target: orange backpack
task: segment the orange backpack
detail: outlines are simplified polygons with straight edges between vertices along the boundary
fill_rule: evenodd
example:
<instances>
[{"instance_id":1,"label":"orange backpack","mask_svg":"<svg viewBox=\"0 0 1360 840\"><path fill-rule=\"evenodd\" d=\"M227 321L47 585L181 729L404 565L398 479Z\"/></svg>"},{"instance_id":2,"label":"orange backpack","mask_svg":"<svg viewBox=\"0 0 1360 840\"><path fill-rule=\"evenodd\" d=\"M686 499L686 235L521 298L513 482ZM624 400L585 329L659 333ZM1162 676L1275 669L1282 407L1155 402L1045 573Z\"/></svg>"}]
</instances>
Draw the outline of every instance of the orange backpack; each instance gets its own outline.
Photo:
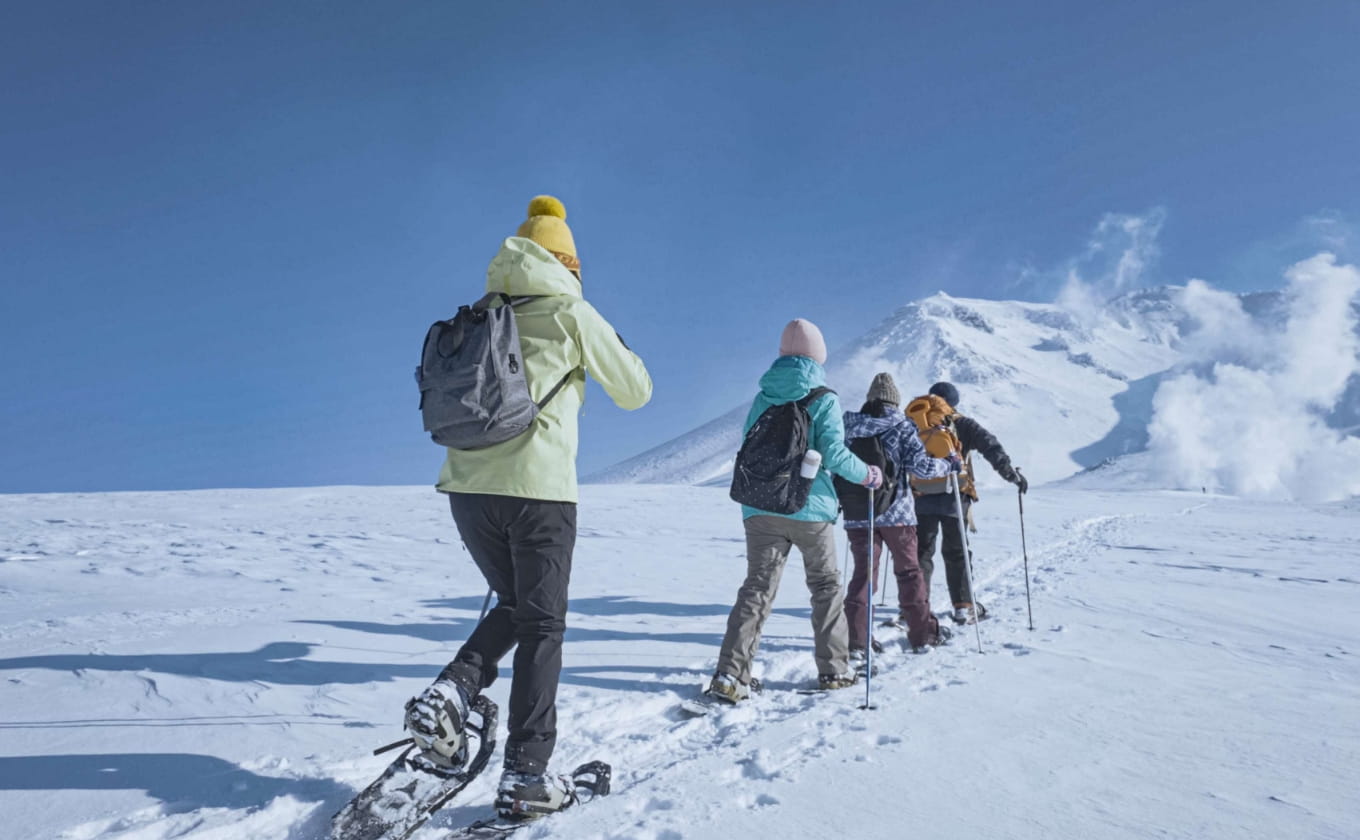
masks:
<instances>
[{"instance_id":1,"label":"orange backpack","mask_svg":"<svg viewBox=\"0 0 1360 840\"><path fill-rule=\"evenodd\" d=\"M905 413L916 425L927 454L937 458L946 458L952 453L963 457L963 447L955 429L954 420L958 415L950 405L941 397L932 394L915 398L907 405ZM909 483L917 496L952 493L948 477L922 479L912 476ZM960 480L961 492L976 501L977 497L975 490L970 458L964 460Z\"/></svg>"}]
</instances>

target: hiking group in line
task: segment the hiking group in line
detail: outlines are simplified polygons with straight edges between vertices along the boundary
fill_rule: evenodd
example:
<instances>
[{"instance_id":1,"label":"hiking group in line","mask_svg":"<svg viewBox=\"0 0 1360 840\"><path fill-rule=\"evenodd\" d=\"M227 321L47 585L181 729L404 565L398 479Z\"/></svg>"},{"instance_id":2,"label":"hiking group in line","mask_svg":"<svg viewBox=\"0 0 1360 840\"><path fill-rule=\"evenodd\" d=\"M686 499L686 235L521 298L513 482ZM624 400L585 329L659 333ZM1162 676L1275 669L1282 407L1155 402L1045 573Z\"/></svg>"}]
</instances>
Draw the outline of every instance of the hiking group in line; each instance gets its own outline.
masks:
<instances>
[{"instance_id":1,"label":"hiking group in line","mask_svg":"<svg viewBox=\"0 0 1360 840\"><path fill-rule=\"evenodd\" d=\"M514 236L505 239L487 271L486 297L430 328L417 375L426 430L449 450L436 487L447 496L458 533L497 600L432 685L407 704L405 724L424 760L437 769L467 761L465 726L478 695L495 681L500 660L514 650L503 770L495 807L504 818L534 818L571 805L571 781L547 771L557 738L556 702L576 528L578 419L588 373L626 411L644 406L653 386L643 362L582 295L581 265L562 203L551 196L537 196ZM882 547L887 546L897 584L898 618L914 651L925 652L951 636L930 609L929 590L936 541L940 534L954 622L964 625L987 617L972 595L964 528L976 498L969 455L976 451L1023 493L1028 487L996 439L974 420L958 414L959 392L943 381L906 405L889 373L875 375L859 411L843 411L836 393L826 388L827 345L815 324L797 318L780 335L779 356L760 379L734 470L732 497L741 501L748 559L706 695L716 702L738 703L759 688L751 669L791 549L799 549L810 594L818 688L833 690L853 686L874 642L866 625ZM855 568L844 597L836 564L834 526L842 510Z\"/></svg>"}]
</instances>

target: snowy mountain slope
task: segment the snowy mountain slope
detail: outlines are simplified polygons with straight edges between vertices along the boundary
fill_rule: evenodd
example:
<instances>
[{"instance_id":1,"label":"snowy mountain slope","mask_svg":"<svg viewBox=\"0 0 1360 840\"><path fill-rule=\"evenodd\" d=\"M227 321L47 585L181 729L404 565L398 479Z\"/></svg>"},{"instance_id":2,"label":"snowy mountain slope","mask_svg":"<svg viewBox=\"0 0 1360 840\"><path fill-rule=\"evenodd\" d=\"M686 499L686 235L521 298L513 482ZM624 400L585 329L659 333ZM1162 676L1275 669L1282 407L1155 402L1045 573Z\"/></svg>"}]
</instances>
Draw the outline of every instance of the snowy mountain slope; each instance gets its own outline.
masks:
<instances>
[{"instance_id":1,"label":"snowy mountain slope","mask_svg":"<svg viewBox=\"0 0 1360 840\"><path fill-rule=\"evenodd\" d=\"M1188 368L1210 366L1192 354L1200 326L1181 304L1182 287L1166 286L1136 290L1109 301L1102 312L1078 316L1057 305L954 298L942 293L900 308L869 333L831 357L827 376L847 408L857 408L874 373L891 372L906 397L924 392L934 381L950 380L960 387L962 410L991 430L1033 482L1051 481L1146 448L1154 396L1164 379ZM588 478L597 483L724 483L739 444L745 405L702 427ZM1289 312L1282 292L1258 292L1239 296L1244 312L1265 329L1279 331ZM1355 376L1328 416L1328 425L1350 434L1360 433L1360 376ZM983 487L999 483L989 469L980 469Z\"/></svg>"},{"instance_id":2,"label":"snowy mountain slope","mask_svg":"<svg viewBox=\"0 0 1360 840\"><path fill-rule=\"evenodd\" d=\"M806 594L791 565L761 648L758 668L773 689L755 703L697 722L672 715L677 700L697 690L713 666L728 609L745 567L737 512L721 490L678 487L585 487L561 698L559 768L600 757L618 766L614 796L524 832L525 839L698 840L716 835L760 837L899 836L904 832L1007 838L1057 837L1346 838L1360 815L1354 767L1360 766L1360 615L1352 608L1360 576L1360 511L1354 503L1308 506L1169 492L1112 492L1087 479L1081 489L1044 488L1026 499L1036 631L1027 631L1015 504L984 505L977 534L979 591L996 618L982 624L985 655L965 636L925 657L890 652L874 685L876 712L861 712L859 689L808 698L782 690L814 678ZM432 678L473 625L485 593L437 495L424 488L315 488L306 490L0 496L0 800L7 836L48 840L316 840L332 812L383 766L368 750L398 738L402 702ZM437 840L444 828L486 813L495 783L490 773L418 837ZM509 681L501 679L488 692L503 706Z\"/></svg>"},{"instance_id":3,"label":"snowy mountain slope","mask_svg":"<svg viewBox=\"0 0 1360 840\"><path fill-rule=\"evenodd\" d=\"M1177 334L1171 288L1142 292L1137 299L1121 299L1097 326L1089 326L1056 305L954 298L942 293L900 308L872 331L828 360L828 378L847 408L857 408L874 373L890 371L906 397L922 393L936 380L950 380L960 388L962 409L997 435L1014 459L1034 481L1058 478L1125 451L1125 436L1109 437L1122 418L1115 397L1175 364L1181 357L1172 344ZM744 409L738 409L718 420L589 478L595 482L698 483L726 475L739 443Z\"/></svg>"},{"instance_id":4,"label":"snowy mountain slope","mask_svg":"<svg viewBox=\"0 0 1360 840\"><path fill-rule=\"evenodd\" d=\"M668 444L657 447L586 479L587 483L664 483L688 485L703 484L720 477L730 476L741 437L741 431L749 406L739 406Z\"/></svg>"}]
</instances>

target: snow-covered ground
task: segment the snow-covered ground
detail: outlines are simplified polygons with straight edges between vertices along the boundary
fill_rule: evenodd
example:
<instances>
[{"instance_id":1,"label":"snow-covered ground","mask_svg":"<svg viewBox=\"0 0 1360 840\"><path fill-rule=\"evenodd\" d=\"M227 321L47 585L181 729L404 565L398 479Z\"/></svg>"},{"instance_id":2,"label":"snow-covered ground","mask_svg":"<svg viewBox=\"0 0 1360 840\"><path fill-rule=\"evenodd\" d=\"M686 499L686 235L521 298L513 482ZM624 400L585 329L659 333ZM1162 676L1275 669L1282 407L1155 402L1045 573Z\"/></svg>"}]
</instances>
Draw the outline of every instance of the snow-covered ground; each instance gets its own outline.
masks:
<instances>
[{"instance_id":1,"label":"snow-covered ground","mask_svg":"<svg viewBox=\"0 0 1360 840\"><path fill-rule=\"evenodd\" d=\"M744 565L739 515L720 487L606 486L585 487L562 691L558 769L597 757L616 765L615 795L525 831L521 836L653 840L723 837L1237 838L1355 838L1360 833L1360 509L1355 502L1310 506L1161 491L1110 492L1093 480L1034 489L1026 502L1036 630L1028 631L1014 496L994 492L979 508L979 592L996 616L982 625L983 655L969 634L927 656L889 655L874 688L877 711L860 711L861 689L810 697L783 690L814 678L806 594L794 559L759 655L769 693L707 720L679 720L673 707L707 678ZM0 837L153 840L177 837L304 840L321 836L330 815L386 764L368 751L398 738L402 703L437 673L476 619L485 591L454 530L442 498L424 488L340 488L0 497ZM425 840L488 811L495 774L489 772L419 835ZM489 691L503 704L509 679ZM942 573L933 593L944 604Z\"/></svg>"}]
</instances>

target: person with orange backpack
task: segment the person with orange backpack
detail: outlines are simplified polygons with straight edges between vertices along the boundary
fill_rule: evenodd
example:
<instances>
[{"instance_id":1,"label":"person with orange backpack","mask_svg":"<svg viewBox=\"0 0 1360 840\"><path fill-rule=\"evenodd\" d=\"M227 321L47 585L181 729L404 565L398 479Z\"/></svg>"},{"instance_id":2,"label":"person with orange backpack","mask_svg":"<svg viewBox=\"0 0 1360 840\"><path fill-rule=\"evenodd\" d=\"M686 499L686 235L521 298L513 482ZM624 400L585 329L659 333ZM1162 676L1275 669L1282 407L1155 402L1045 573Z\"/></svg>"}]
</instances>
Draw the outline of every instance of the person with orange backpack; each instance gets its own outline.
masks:
<instances>
[{"instance_id":1,"label":"person with orange backpack","mask_svg":"<svg viewBox=\"0 0 1360 840\"><path fill-rule=\"evenodd\" d=\"M942 552L952 607L952 619L957 624L968 624L987 617L986 608L974 600L970 585L969 561L962 529L971 518L971 504L978 501L971 456L975 452L980 453L1003 479L1017 486L1022 494L1028 491L1027 481L1012 465L1009 457L998 440L978 422L958 412L959 392L950 382L936 382L927 395L911 400L905 412L915 423L928 454L946 458L951 451L963 459L963 468L958 477L965 523L960 523L950 477L931 479L912 478L911 485L916 500L918 561L924 578L927 601L929 597L937 536L942 534Z\"/></svg>"}]
</instances>

